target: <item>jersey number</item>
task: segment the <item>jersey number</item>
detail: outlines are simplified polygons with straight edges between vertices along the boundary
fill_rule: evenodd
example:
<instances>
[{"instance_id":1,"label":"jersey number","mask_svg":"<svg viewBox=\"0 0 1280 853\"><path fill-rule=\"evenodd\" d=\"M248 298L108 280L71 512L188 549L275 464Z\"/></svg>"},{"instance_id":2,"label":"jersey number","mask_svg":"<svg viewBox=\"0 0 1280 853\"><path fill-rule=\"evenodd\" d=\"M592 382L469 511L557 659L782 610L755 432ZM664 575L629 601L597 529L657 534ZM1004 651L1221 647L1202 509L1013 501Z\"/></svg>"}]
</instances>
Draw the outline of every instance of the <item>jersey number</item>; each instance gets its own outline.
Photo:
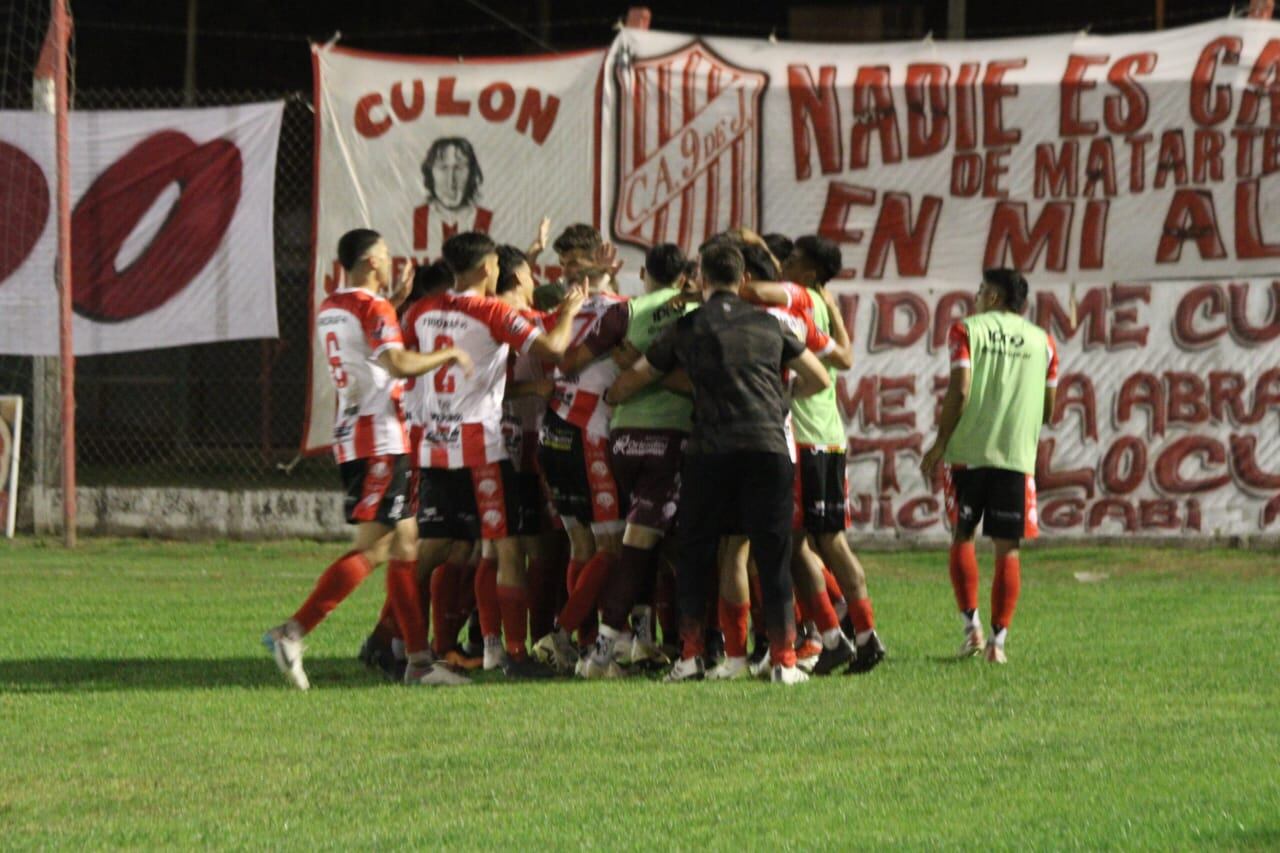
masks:
<instances>
[{"instance_id":1,"label":"jersey number","mask_svg":"<svg viewBox=\"0 0 1280 853\"><path fill-rule=\"evenodd\" d=\"M434 374L433 380L435 392L442 394L452 394L456 387L454 376L450 375L451 362L437 369ZM454 346L454 341L450 336L440 335L435 338L433 345L433 351Z\"/></svg>"},{"instance_id":2,"label":"jersey number","mask_svg":"<svg viewBox=\"0 0 1280 853\"><path fill-rule=\"evenodd\" d=\"M328 332L325 338L325 344L326 354L333 381L336 387L340 389L345 388L348 383L348 377L342 362L339 341L335 332Z\"/></svg>"}]
</instances>

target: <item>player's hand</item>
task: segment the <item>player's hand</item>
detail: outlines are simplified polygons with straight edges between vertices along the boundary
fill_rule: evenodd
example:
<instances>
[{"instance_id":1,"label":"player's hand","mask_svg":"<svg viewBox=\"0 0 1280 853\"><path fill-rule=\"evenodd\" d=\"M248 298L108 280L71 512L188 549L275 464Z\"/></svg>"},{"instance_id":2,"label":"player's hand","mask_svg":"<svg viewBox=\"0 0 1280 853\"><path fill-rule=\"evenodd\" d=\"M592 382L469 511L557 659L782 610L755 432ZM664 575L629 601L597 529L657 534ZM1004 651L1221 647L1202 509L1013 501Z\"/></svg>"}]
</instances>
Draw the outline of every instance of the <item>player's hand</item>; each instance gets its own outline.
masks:
<instances>
[{"instance_id":1,"label":"player's hand","mask_svg":"<svg viewBox=\"0 0 1280 853\"><path fill-rule=\"evenodd\" d=\"M465 377L470 378L474 371L474 362L467 352L454 346L453 351L453 359L457 367L462 370Z\"/></svg>"},{"instance_id":2,"label":"player's hand","mask_svg":"<svg viewBox=\"0 0 1280 853\"><path fill-rule=\"evenodd\" d=\"M938 466L942 459L945 449L935 442L923 456L921 464L921 472L930 490L934 488Z\"/></svg>"},{"instance_id":3,"label":"player's hand","mask_svg":"<svg viewBox=\"0 0 1280 853\"><path fill-rule=\"evenodd\" d=\"M564 299L559 308L560 313L572 316L576 315L582 307L586 297L586 290L584 285L580 283L576 283L569 286Z\"/></svg>"},{"instance_id":4,"label":"player's hand","mask_svg":"<svg viewBox=\"0 0 1280 853\"><path fill-rule=\"evenodd\" d=\"M534 241L529 247L527 253L531 258L535 258L545 250L548 244L551 222L550 218L543 216L540 221L538 231Z\"/></svg>"},{"instance_id":5,"label":"player's hand","mask_svg":"<svg viewBox=\"0 0 1280 853\"><path fill-rule=\"evenodd\" d=\"M398 284L395 290L389 295L388 299L395 308L399 308L407 298L411 291L416 267L413 263L406 263L402 270Z\"/></svg>"},{"instance_id":6,"label":"player's hand","mask_svg":"<svg viewBox=\"0 0 1280 853\"><path fill-rule=\"evenodd\" d=\"M598 263L606 269L610 276L616 276L623 266L623 261L618 258L618 254L617 247L610 242L604 242L597 253L596 259Z\"/></svg>"}]
</instances>

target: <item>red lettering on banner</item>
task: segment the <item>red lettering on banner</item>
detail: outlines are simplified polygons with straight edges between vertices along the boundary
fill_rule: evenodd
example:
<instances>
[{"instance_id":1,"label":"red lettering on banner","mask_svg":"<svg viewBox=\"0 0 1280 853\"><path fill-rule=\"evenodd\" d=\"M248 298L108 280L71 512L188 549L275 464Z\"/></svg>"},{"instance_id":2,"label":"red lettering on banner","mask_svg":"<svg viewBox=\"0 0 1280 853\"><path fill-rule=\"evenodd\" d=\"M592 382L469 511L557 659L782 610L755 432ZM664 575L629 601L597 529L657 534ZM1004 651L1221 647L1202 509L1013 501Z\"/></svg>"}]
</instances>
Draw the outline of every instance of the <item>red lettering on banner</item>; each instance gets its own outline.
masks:
<instances>
[{"instance_id":1,"label":"red lettering on banner","mask_svg":"<svg viewBox=\"0 0 1280 853\"><path fill-rule=\"evenodd\" d=\"M1083 345L1086 350L1106 344L1106 291L1101 288L1089 288L1077 303L1074 317L1061 305L1056 294L1047 290L1038 290L1035 295L1036 300L1035 323L1056 336L1060 342L1072 339L1081 328L1085 329Z\"/></svg>"},{"instance_id":2,"label":"red lettering on banner","mask_svg":"<svg viewBox=\"0 0 1280 853\"><path fill-rule=\"evenodd\" d=\"M938 500L931 496L922 496L906 501L900 508L897 514L897 523L899 528L907 530L921 530L929 528L940 521Z\"/></svg>"},{"instance_id":3,"label":"red lettering on banner","mask_svg":"<svg viewBox=\"0 0 1280 853\"><path fill-rule=\"evenodd\" d=\"M1251 422L1256 423L1262 419L1270 408L1280 406L1280 369L1273 368L1264 372L1256 382L1254 396L1254 405L1251 415Z\"/></svg>"},{"instance_id":4,"label":"red lettering on banner","mask_svg":"<svg viewBox=\"0 0 1280 853\"><path fill-rule=\"evenodd\" d=\"M391 105L392 111L401 122L407 122L417 119L423 112L425 105L425 91L423 81L419 79L412 82L412 101L406 102L404 92L405 82L400 82L394 85L391 90Z\"/></svg>"},{"instance_id":5,"label":"red lettering on banner","mask_svg":"<svg viewBox=\"0 0 1280 853\"><path fill-rule=\"evenodd\" d=\"M874 279L882 278L891 246L900 277L918 277L926 275L934 237L942 206L942 198L928 195L923 198L919 218L913 226L911 220L911 196L904 193L889 192L885 194L870 244L864 276Z\"/></svg>"},{"instance_id":6,"label":"red lettering on banner","mask_svg":"<svg viewBox=\"0 0 1280 853\"><path fill-rule=\"evenodd\" d=\"M1150 500L1144 499L1139 502L1139 519L1142 529L1161 529L1176 530L1179 526L1176 501L1166 499Z\"/></svg>"},{"instance_id":7,"label":"red lettering on banner","mask_svg":"<svg viewBox=\"0 0 1280 853\"><path fill-rule=\"evenodd\" d=\"M1157 158L1157 166L1153 184L1154 189L1162 189L1172 173L1176 187L1188 184L1189 177L1186 161L1185 141L1181 130L1166 130L1161 136L1160 148Z\"/></svg>"},{"instance_id":8,"label":"red lettering on banner","mask_svg":"<svg viewBox=\"0 0 1280 853\"><path fill-rule=\"evenodd\" d=\"M535 143L542 145L553 127L561 99L554 95L547 95L544 104L542 92L535 88L528 88L525 93L516 122L517 131L528 134Z\"/></svg>"},{"instance_id":9,"label":"red lettering on banner","mask_svg":"<svg viewBox=\"0 0 1280 853\"><path fill-rule=\"evenodd\" d=\"M979 63L961 63L955 84L956 94L956 151L970 151L977 147L977 110L976 83L981 67Z\"/></svg>"},{"instance_id":10,"label":"red lettering on banner","mask_svg":"<svg viewBox=\"0 0 1280 853\"><path fill-rule=\"evenodd\" d=\"M1053 143L1038 143L1035 148L1034 175L1034 192L1037 199L1043 198L1046 194L1053 198L1074 197L1078 194L1077 172L1078 141L1063 141L1056 157Z\"/></svg>"},{"instance_id":11,"label":"red lettering on banner","mask_svg":"<svg viewBox=\"0 0 1280 853\"><path fill-rule=\"evenodd\" d=\"M1101 469L1101 478L1103 486L1109 494L1129 494L1139 486L1145 476L1147 467L1147 449L1145 443L1137 437L1121 435L1109 448L1103 458Z\"/></svg>"},{"instance_id":12,"label":"red lettering on banner","mask_svg":"<svg viewBox=\"0 0 1280 853\"><path fill-rule=\"evenodd\" d=\"M1180 260L1183 243L1189 240L1194 241L1203 260L1216 260L1227 256L1219 232L1213 197L1209 191L1181 189L1174 193L1163 226L1155 260L1158 264L1176 263Z\"/></svg>"},{"instance_id":13,"label":"red lettering on banner","mask_svg":"<svg viewBox=\"0 0 1280 853\"><path fill-rule=\"evenodd\" d=\"M1084 196L1092 198L1096 185L1101 184L1104 195L1109 197L1117 195L1117 182L1113 148L1110 138L1103 137L1093 141L1090 146L1085 172Z\"/></svg>"},{"instance_id":14,"label":"red lettering on banner","mask_svg":"<svg viewBox=\"0 0 1280 853\"><path fill-rule=\"evenodd\" d=\"M1225 36L1213 40L1203 49L1193 72L1190 87L1190 113L1195 122L1203 126L1214 126L1226 120L1230 114L1232 103L1231 86L1225 83L1214 86L1214 78L1219 65L1238 65L1243 44L1239 37Z\"/></svg>"},{"instance_id":15,"label":"red lettering on banner","mask_svg":"<svg viewBox=\"0 0 1280 853\"><path fill-rule=\"evenodd\" d=\"M878 487L882 495L887 492L900 492L901 488L897 474L896 460L899 453L912 452L918 457L923 455L923 436L918 433L910 435L870 439L858 437L850 437L848 443L848 456L851 462L868 455L876 454L879 470Z\"/></svg>"},{"instance_id":16,"label":"red lettering on banner","mask_svg":"<svg viewBox=\"0 0 1280 853\"><path fill-rule=\"evenodd\" d=\"M1261 173L1265 176L1280 170L1280 129L1274 128L1269 128L1263 132L1263 145L1261 169Z\"/></svg>"},{"instance_id":17,"label":"red lettering on banner","mask_svg":"<svg viewBox=\"0 0 1280 853\"><path fill-rule=\"evenodd\" d=\"M1116 399L1116 424L1126 423L1130 418L1134 408L1143 407L1147 408L1148 418L1147 435L1164 435L1166 424L1166 399L1163 385L1155 375L1147 372L1138 372L1126 378Z\"/></svg>"},{"instance_id":18,"label":"red lettering on banner","mask_svg":"<svg viewBox=\"0 0 1280 853\"><path fill-rule=\"evenodd\" d=\"M1260 133L1257 129L1236 127L1232 129L1231 133L1236 145L1236 177L1241 180L1253 176L1253 142Z\"/></svg>"},{"instance_id":19,"label":"red lettering on banner","mask_svg":"<svg viewBox=\"0 0 1280 853\"><path fill-rule=\"evenodd\" d=\"M1226 422L1229 412L1230 420L1236 424L1256 423L1251 418L1251 413L1247 411L1243 399L1246 382L1242 374L1234 372L1214 371L1209 374L1208 392L1210 413L1216 422Z\"/></svg>"},{"instance_id":20,"label":"red lettering on banner","mask_svg":"<svg viewBox=\"0 0 1280 853\"><path fill-rule=\"evenodd\" d=\"M1122 57L1113 65L1108 74L1108 81L1117 89L1118 93L1104 97L1104 120L1109 132L1119 135L1131 134L1143 127L1149 113L1149 98L1144 88L1133 79L1136 74L1150 75L1156 67L1157 57L1154 52L1145 52Z\"/></svg>"},{"instance_id":21,"label":"red lettering on banner","mask_svg":"<svg viewBox=\"0 0 1280 853\"><path fill-rule=\"evenodd\" d=\"M1008 167L1005 161L1010 154L1010 149L1002 148L989 150L985 153L985 166L983 174L983 197L988 198L1006 198L1008 193L1001 185L1001 177L1007 174Z\"/></svg>"},{"instance_id":22,"label":"red lettering on banner","mask_svg":"<svg viewBox=\"0 0 1280 853\"><path fill-rule=\"evenodd\" d=\"M0 210L5 211L6 227L0 231L0 285L22 265L33 250L45 228L50 210L50 192L47 180L39 164L19 148L0 141L0 174L5 178L0 183ZM17 227L19 221L27 227Z\"/></svg>"},{"instance_id":23,"label":"red lettering on banner","mask_svg":"<svg viewBox=\"0 0 1280 853\"><path fill-rule=\"evenodd\" d=\"M1253 125L1258 117L1260 104L1264 96L1269 100L1269 124L1273 126L1280 124L1280 40L1270 38L1260 52L1249 75L1248 85L1242 94L1240 108L1237 118L1237 125Z\"/></svg>"},{"instance_id":24,"label":"red lettering on banner","mask_svg":"<svg viewBox=\"0 0 1280 853\"><path fill-rule=\"evenodd\" d=\"M466 116L470 114L470 101L458 101L454 95L457 79L456 77L443 77L438 80L435 110L436 116Z\"/></svg>"},{"instance_id":25,"label":"red lettering on banner","mask_svg":"<svg viewBox=\"0 0 1280 853\"><path fill-rule=\"evenodd\" d=\"M1280 281L1272 280L1270 290L1270 308L1266 325L1254 326L1248 321L1247 310L1249 284L1232 284L1228 286L1231 325L1233 336L1237 342L1244 346L1254 346L1272 341L1280 336Z\"/></svg>"},{"instance_id":26,"label":"red lettering on banner","mask_svg":"<svg viewBox=\"0 0 1280 853\"><path fill-rule=\"evenodd\" d=\"M1053 470L1053 455L1056 445L1056 438L1044 438L1038 443L1035 476L1037 489L1043 493L1069 488L1081 488L1088 498L1092 498L1095 490L1094 472L1088 468Z\"/></svg>"},{"instance_id":27,"label":"red lettering on banner","mask_svg":"<svg viewBox=\"0 0 1280 853\"><path fill-rule=\"evenodd\" d=\"M1070 202L1049 202L1045 204L1033 227L1029 229L1027 219L1027 204L1023 202L1001 201L994 209L983 261L984 267L1011 266L1024 272L1033 270L1047 247L1046 269L1059 272L1066 270L1073 206Z\"/></svg>"},{"instance_id":28,"label":"red lettering on banner","mask_svg":"<svg viewBox=\"0 0 1280 853\"><path fill-rule=\"evenodd\" d=\"M1157 486L1164 491L1173 494L1197 494L1218 489L1230 482L1231 478L1229 473L1192 479L1183 477L1180 470L1187 457L1196 456L1200 458L1202 468L1226 466L1227 454L1221 443L1209 437L1198 435L1186 435L1172 442L1157 457L1154 467L1154 476Z\"/></svg>"},{"instance_id":29,"label":"red lettering on banner","mask_svg":"<svg viewBox=\"0 0 1280 853\"><path fill-rule=\"evenodd\" d=\"M383 97L378 93L370 93L361 97L356 103L353 122L356 130L359 134L367 138L375 138L380 136L391 128L393 123L390 117L384 112L380 112L380 117L374 117L374 109L383 107Z\"/></svg>"},{"instance_id":30,"label":"red lettering on banner","mask_svg":"<svg viewBox=\"0 0 1280 853\"><path fill-rule=\"evenodd\" d=\"M1145 156L1146 144L1152 140L1151 134L1143 134L1127 137L1126 141L1130 147L1130 179L1129 188L1132 193L1138 193L1143 191L1145 187Z\"/></svg>"},{"instance_id":31,"label":"red lettering on banner","mask_svg":"<svg viewBox=\"0 0 1280 853\"><path fill-rule=\"evenodd\" d=\"M1096 88L1096 82L1084 80L1089 67L1095 65L1105 65L1110 57L1106 55L1082 55L1070 54L1067 59L1067 65L1060 86L1059 136L1087 136L1095 134L1098 129L1098 122L1082 120L1080 116L1081 92Z\"/></svg>"},{"instance_id":32,"label":"red lettering on banner","mask_svg":"<svg viewBox=\"0 0 1280 853\"><path fill-rule=\"evenodd\" d=\"M1008 129L1004 127L1002 109L1003 99L1017 96L1020 86L1002 83L1004 76L1009 71L1024 68L1027 64L1025 58L1014 60L996 60L989 63L984 76L982 89L983 111L983 142L986 147L1008 146L1017 144L1021 139L1021 129Z\"/></svg>"},{"instance_id":33,"label":"red lettering on banner","mask_svg":"<svg viewBox=\"0 0 1280 853\"><path fill-rule=\"evenodd\" d=\"M877 425L883 428L904 427L915 430L916 425L916 413L906 408L909 398L915 393L916 379L914 375L893 377L881 377L879 381L879 390L878 399L880 416Z\"/></svg>"},{"instance_id":34,"label":"red lettering on banner","mask_svg":"<svg viewBox=\"0 0 1280 853\"><path fill-rule=\"evenodd\" d=\"M835 181L828 184L828 190L818 231L819 235L837 242L857 244L862 241L864 231L853 229L849 229L846 225L851 209L856 206L872 206L876 199L876 190Z\"/></svg>"},{"instance_id":35,"label":"red lettering on banner","mask_svg":"<svg viewBox=\"0 0 1280 853\"><path fill-rule=\"evenodd\" d=\"M1087 529L1092 530L1102 525L1107 519L1114 519L1121 522L1123 529L1127 532L1131 532L1137 529L1137 515L1135 509L1128 501L1116 499L1104 499L1095 503L1089 510L1088 514Z\"/></svg>"},{"instance_id":36,"label":"red lettering on banner","mask_svg":"<svg viewBox=\"0 0 1280 853\"><path fill-rule=\"evenodd\" d=\"M879 134L882 164L895 163L901 161L901 148L890 81L889 66L863 66L858 69L853 91L854 120L851 135L851 148L850 169L866 168L870 162L870 140L873 132Z\"/></svg>"},{"instance_id":37,"label":"red lettering on banner","mask_svg":"<svg viewBox=\"0 0 1280 853\"><path fill-rule=\"evenodd\" d=\"M976 153L962 153L953 158L950 192L953 197L973 197L979 192L983 184L983 159L981 155Z\"/></svg>"},{"instance_id":38,"label":"red lettering on banner","mask_svg":"<svg viewBox=\"0 0 1280 853\"><path fill-rule=\"evenodd\" d=\"M851 342L856 341L856 333L857 325L856 321L859 303L859 298L857 294L843 293L838 296L838 302Z\"/></svg>"},{"instance_id":39,"label":"red lettering on banner","mask_svg":"<svg viewBox=\"0 0 1280 853\"><path fill-rule=\"evenodd\" d=\"M935 154L945 149L950 138L949 103L947 86L950 74L949 66L941 63L917 63L908 65L905 88L905 93L908 115L908 158L919 158Z\"/></svg>"},{"instance_id":40,"label":"red lettering on banner","mask_svg":"<svg viewBox=\"0 0 1280 853\"><path fill-rule=\"evenodd\" d=\"M790 101L796 180L806 180L812 175L810 129L817 149L821 172L825 175L840 172L842 163L842 138L839 114L839 106L835 90L836 66L827 65L819 68L819 82L815 86L809 66L791 64L788 68L788 90Z\"/></svg>"},{"instance_id":41,"label":"red lettering on banner","mask_svg":"<svg viewBox=\"0 0 1280 853\"><path fill-rule=\"evenodd\" d=\"M1113 310L1109 346L1111 350L1130 347L1146 347L1150 330L1148 326L1136 326L1138 319L1137 307L1118 308L1119 305L1140 301L1149 305L1151 301L1151 286L1146 284L1132 285L1113 283L1110 290L1110 299Z\"/></svg>"},{"instance_id":42,"label":"red lettering on banner","mask_svg":"<svg viewBox=\"0 0 1280 853\"><path fill-rule=\"evenodd\" d=\"M929 305L918 294L906 291L879 293L875 294L875 311L872 323L872 337L869 350L876 352L891 348L906 348L915 344L927 331L930 317ZM897 327L897 317L900 311L908 317L908 327L900 332Z\"/></svg>"},{"instance_id":43,"label":"red lettering on banner","mask_svg":"<svg viewBox=\"0 0 1280 853\"><path fill-rule=\"evenodd\" d=\"M1215 315L1222 316L1225 312L1225 300L1221 288L1213 284L1204 284L1191 289L1182 296L1175 311L1172 331L1176 342L1184 348L1199 349L1209 345L1227 332L1227 325L1209 329L1201 329L1197 327L1196 320L1202 317L1207 319Z\"/></svg>"},{"instance_id":44,"label":"red lettering on banner","mask_svg":"<svg viewBox=\"0 0 1280 853\"><path fill-rule=\"evenodd\" d=\"M949 375L935 375L933 379L933 384L932 388L934 399L934 408L932 424L935 429L940 422L942 407L949 384L950 379Z\"/></svg>"},{"instance_id":45,"label":"red lettering on banner","mask_svg":"<svg viewBox=\"0 0 1280 853\"><path fill-rule=\"evenodd\" d=\"M1270 500L1265 506L1262 513L1262 527L1268 527L1273 523L1280 514L1280 494Z\"/></svg>"},{"instance_id":46,"label":"red lettering on banner","mask_svg":"<svg viewBox=\"0 0 1280 853\"><path fill-rule=\"evenodd\" d=\"M1068 498L1046 501L1040 508L1040 521L1045 527L1055 529L1067 529L1080 527L1084 520L1085 501L1077 498Z\"/></svg>"},{"instance_id":47,"label":"red lettering on banner","mask_svg":"<svg viewBox=\"0 0 1280 853\"><path fill-rule=\"evenodd\" d=\"M480 94L478 103L480 115L490 122L498 123L510 117L515 108L516 95L514 89L510 84L503 82L494 82L485 87Z\"/></svg>"},{"instance_id":48,"label":"red lettering on banner","mask_svg":"<svg viewBox=\"0 0 1280 853\"><path fill-rule=\"evenodd\" d=\"M1085 212L1081 236L1080 265L1081 269L1101 269L1104 263L1106 240L1106 227L1109 210L1109 201L1089 200L1085 206Z\"/></svg>"},{"instance_id":49,"label":"red lettering on banner","mask_svg":"<svg viewBox=\"0 0 1280 853\"><path fill-rule=\"evenodd\" d=\"M1083 436L1097 440L1096 397L1092 380L1084 373L1068 373L1061 377L1058 386L1052 418L1052 423L1060 423L1063 416L1071 406L1079 406Z\"/></svg>"},{"instance_id":50,"label":"red lettering on banner","mask_svg":"<svg viewBox=\"0 0 1280 853\"><path fill-rule=\"evenodd\" d=\"M1260 218L1259 185L1260 179L1237 182L1235 197L1235 247L1237 256L1242 260L1272 257L1280 257L1280 244L1268 244L1264 240Z\"/></svg>"},{"instance_id":51,"label":"red lettering on banner","mask_svg":"<svg viewBox=\"0 0 1280 853\"><path fill-rule=\"evenodd\" d=\"M1163 375L1168 389L1168 423L1201 424L1209 419L1209 411L1206 401L1206 387L1204 381L1192 372L1168 371Z\"/></svg>"},{"instance_id":52,"label":"red lettering on banner","mask_svg":"<svg viewBox=\"0 0 1280 853\"><path fill-rule=\"evenodd\" d=\"M837 381L837 397L840 408L846 419L851 422L857 418L861 427L865 429L878 421L877 381L875 376L862 376L856 382L855 390L850 394L849 387L852 381L842 374Z\"/></svg>"},{"instance_id":53,"label":"red lettering on banner","mask_svg":"<svg viewBox=\"0 0 1280 853\"><path fill-rule=\"evenodd\" d=\"M1193 138L1193 161L1192 174L1195 182L1202 183L1209 181L1219 182L1223 181L1224 171L1222 153L1226 143L1224 134L1214 130L1196 129Z\"/></svg>"},{"instance_id":54,"label":"red lettering on banner","mask_svg":"<svg viewBox=\"0 0 1280 853\"><path fill-rule=\"evenodd\" d=\"M975 298L973 293L965 291L952 291L942 294L938 299L934 313L933 331L930 343L930 350L935 351L946 346L947 336L952 325L957 321L965 318L975 312Z\"/></svg>"},{"instance_id":55,"label":"red lettering on banner","mask_svg":"<svg viewBox=\"0 0 1280 853\"><path fill-rule=\"evenodd\" d=\"M1257 437L1252 435L1242 435L1232 434L1229 439L1231 451L1231 469L1236 479L1248 487L1257 491L1272 492L1280 489L1280 473L1263 472L1256 459Z\"/></svg>"}]
</instances>

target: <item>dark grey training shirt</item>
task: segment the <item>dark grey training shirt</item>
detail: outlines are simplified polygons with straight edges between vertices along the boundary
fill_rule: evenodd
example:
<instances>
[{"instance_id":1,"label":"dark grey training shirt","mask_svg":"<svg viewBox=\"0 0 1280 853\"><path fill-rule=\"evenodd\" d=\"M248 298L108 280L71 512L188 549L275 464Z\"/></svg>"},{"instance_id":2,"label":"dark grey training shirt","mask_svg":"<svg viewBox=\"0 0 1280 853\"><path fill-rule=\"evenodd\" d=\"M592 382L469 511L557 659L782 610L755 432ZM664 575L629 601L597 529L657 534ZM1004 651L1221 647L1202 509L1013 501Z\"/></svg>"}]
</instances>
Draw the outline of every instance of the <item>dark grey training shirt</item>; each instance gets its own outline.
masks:
<instances>
[{"instance_id":1,"label":"dark grey training shirt","mask_svg":"<svg viewBox=\"0 0 1280 853\"><path fill-rule=\"evenodd\" d=\"M783 329L774 317L729 292L715 292L703 307L682 317L653 342L645 354L650 364L663 373L684 366L694 387L694 421L686 453L709 454L747 451L789 454L783 425L787 406L781 378L783 366L803 353L805 344Z\"/></svg>"}]
</instances>

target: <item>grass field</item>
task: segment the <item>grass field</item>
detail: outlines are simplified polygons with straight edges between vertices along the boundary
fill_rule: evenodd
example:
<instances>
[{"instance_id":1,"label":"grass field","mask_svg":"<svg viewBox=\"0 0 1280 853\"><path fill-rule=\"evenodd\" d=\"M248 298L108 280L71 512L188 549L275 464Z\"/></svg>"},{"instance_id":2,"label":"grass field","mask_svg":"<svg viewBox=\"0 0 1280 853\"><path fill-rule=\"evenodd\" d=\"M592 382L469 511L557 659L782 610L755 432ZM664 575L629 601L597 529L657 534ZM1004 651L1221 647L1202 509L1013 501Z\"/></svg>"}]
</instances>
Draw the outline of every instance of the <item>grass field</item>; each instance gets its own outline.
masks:
<instances>
[{"instance_id":1,"label":"grass field","mask_svg":"<svg viewBox=\"0 0 1280 853\"><path fill-rule=\"evenodd\" d=\"M382 600L378 575L310 638L311 693L289 691L258 642L262 631L292 611L336 548L318 544L180 544L98 539L69 554L51 543L24 540L0 546L0 846L11 847L215 847L830 848L1280 847L1280 554L1235 551L1059 548L1026 552L1022 597L1005 668L948 658L960 639L942 553L874 553L866 558L889 662L866 677L834 677L787 690L760 683L666 685L650 682L503 684L448 690L406 689L385 684L353 660ZM1101 582L1080 583L1080 571L1108 573ZM985 610L990 558L982 554Z\"/></svg>"}]
</instances>

